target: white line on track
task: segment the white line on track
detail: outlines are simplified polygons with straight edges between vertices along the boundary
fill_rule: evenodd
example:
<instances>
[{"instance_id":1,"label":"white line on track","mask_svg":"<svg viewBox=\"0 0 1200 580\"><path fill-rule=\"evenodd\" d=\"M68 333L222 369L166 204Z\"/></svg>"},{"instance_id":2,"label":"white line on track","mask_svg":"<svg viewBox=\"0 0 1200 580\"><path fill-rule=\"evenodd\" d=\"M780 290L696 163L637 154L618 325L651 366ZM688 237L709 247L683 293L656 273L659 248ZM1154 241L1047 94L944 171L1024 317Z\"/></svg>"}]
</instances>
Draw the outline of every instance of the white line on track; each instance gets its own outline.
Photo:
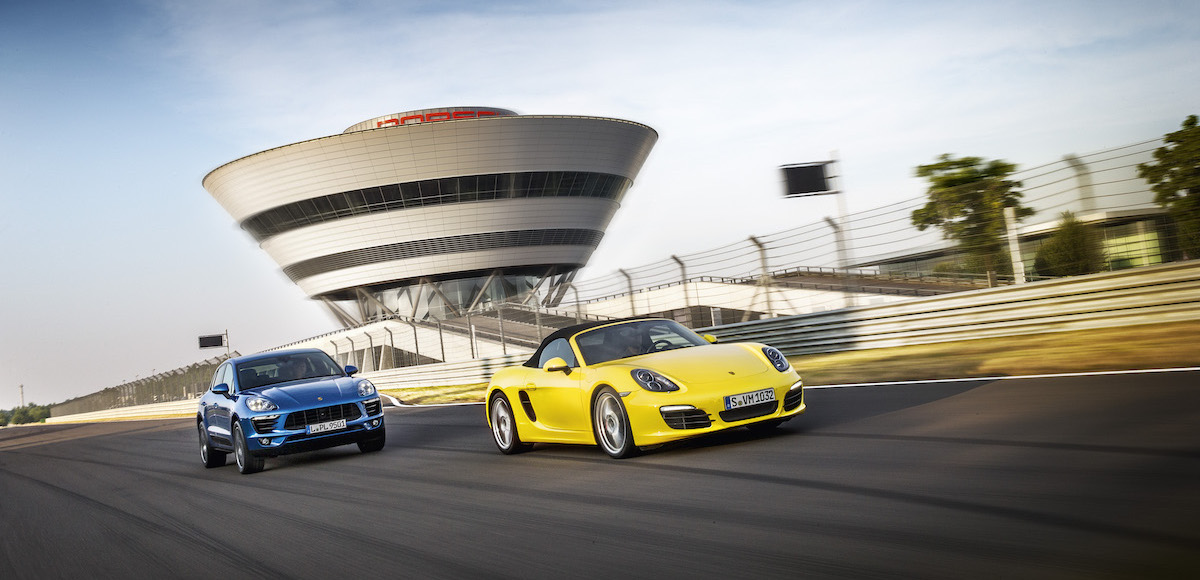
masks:
<instances>
[{"instance_id":1,"label":"white line on track","mask_svg":"<svg viewBox=\"0 0 1200 580\"><path fill-rule=\"evenodd\" d=\"M425 404L409 404L400 402L395 406L406 408L417 408L440 407L467 406L476 405L483 405L483 402L469 402L447 403Z\"/></svg>"},{"instance_id":2,"label":"white line on track","mask_svg":"<svg viewBox=\"0 0 1200 580\"><path fill-rule=\"evenodd\" d=\"M917 380L882 382L805 386L805 390L832 388L845 388L879 386L895 386L930 383L945 383L975 381L988 381L1022 379L1073 377L1138 374L1200 371L1200 367L1185 367L1181 368L1146 369L1138 370L1106 371L1025 375L976 377L926 380Z\"/></svg>"}]
</instances>

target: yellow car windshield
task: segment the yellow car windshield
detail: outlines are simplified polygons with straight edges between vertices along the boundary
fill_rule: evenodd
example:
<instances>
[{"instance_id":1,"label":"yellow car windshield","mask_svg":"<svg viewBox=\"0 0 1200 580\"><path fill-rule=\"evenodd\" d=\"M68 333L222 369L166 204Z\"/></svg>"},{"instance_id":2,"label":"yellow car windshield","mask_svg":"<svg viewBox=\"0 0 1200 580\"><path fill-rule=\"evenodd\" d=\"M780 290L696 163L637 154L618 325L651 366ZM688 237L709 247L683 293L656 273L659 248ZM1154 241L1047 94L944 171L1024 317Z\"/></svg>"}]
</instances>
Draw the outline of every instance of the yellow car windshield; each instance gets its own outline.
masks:
<instances>
[{"instance_id":1,"label":"yellow car windshield","mask_svg":"<svg viewBox=\"0 0 1200 580\"><path fill-rule=\"evenodd\" d=\"M709 344L704 339L676 322L668 320L639 320L587 330L575 336L575 340L585 364L592 365L624 358L675 349Z\"/></svg>"}]
</instances>

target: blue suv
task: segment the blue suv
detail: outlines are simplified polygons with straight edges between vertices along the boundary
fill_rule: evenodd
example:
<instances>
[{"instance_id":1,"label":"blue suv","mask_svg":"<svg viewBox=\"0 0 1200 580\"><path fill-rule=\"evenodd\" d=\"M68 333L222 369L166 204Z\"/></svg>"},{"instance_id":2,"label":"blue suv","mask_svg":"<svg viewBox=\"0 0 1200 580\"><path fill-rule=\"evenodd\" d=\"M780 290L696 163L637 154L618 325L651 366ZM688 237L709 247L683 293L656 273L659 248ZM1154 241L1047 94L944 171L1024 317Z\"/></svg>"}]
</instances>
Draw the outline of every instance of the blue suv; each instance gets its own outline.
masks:
<instances>
[{"instance_id":1,"label":"blue suv","mask_svg":"<svg viewBox=\"0 0 1200 580\"><path fill-rule=\"evenodd\" d=\"M382 403L373 384L369 380L351 377L358 369L352 366L341 368L323 351L316 349L299 349L265 353L228 359L216 370L209 389L200 400L197 421L201 461L209 468L225 465L227 453L233 453L240 473L247 474L262 471L266 458L354 443L364 452L380 451L384 446L386 438Z\"/></svg>"}]
</instances>

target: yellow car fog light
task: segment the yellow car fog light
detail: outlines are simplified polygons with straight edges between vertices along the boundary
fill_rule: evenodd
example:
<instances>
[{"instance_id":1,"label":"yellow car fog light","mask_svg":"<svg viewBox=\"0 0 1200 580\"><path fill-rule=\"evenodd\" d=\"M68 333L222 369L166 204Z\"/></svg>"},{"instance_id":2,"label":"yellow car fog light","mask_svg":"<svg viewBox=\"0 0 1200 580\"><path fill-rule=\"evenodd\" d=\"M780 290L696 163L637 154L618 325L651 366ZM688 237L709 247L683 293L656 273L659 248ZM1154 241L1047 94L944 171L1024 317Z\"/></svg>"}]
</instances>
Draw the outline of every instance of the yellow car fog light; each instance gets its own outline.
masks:
<instances>
[{"instance_id":1,"label":"yellow car fog light","mask_svg":"<svg viewBox=\"0 0 1200 580\"><path fill-rule=\"evenodd\" d=\"M667 406L660 407L660 412L665 413L678 412L682 411L695 410L695 407L691 405L669 405Z\"/></svg>"}]
</instances>

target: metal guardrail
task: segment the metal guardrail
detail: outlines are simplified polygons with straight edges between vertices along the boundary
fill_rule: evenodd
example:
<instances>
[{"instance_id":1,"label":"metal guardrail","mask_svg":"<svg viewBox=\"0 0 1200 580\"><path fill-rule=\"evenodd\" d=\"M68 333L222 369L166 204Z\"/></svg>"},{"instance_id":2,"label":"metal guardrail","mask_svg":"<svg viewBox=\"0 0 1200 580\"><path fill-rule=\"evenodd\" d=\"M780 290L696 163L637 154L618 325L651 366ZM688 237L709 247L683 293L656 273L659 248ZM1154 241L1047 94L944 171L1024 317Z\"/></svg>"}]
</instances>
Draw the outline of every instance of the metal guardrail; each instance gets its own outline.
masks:
<instances>
[{"instance_id":1,"label":"metal guardrail","mask_svg":"<svg viewBox=\"0 0 1200 580\"><path fill-rule=\"evenodd\" d=\"M790 355L811 354L973 339L1023 335L1200 319L1200 260L1158 266L970 291L879 305L729 324L701 329L727 341L768 342Z\"/></svg>"},{"instance_id":2,"label":"metal guardrail","mask_svg":"<svg viewBox=\"0 0 1200 580\"><path fill-rule=\"evenodd\" d=\"M183 400L124 407L46 418L46 423L60 423L95 422L114 420L137 420L190 417L196 415L198 407L198 398Z\"/></svg>"},{"instance_id":3,"label":"metal guardrail","mask_svg":"<svg viewBox=\"0 0 1200 580\"><path fill-rule=\"evenodd\" d=\"M1048 333L1200 319L1200 260L955 293L884 304L730 324L698 329L726 341L768 342L790 355L812 354L973 339ZM362 373L381 389L460 385L486 382L498 369L524 362L529 355L524 353L459 362L415 366ZM195 399L52 418L49 422L63 422L187 415L195 411Z\"/></svg>"},{"instance_id":4,"label":"metal guardrail","mask_svg":"<svg viewBox=\"0 0 1200 580\"><path fill-rule=\"evenodd\" d=\"M917 344L1200 319L1200 260L1166 265L918 298L894 303L767 319L696 329L727 341L746 341L770 343L789 355L810 354ZM496 370L523 362L530 356L526 353L470 361L400 368L364 374L381 389L485 383Z\"/></svg>"},{"instance_id":5,"label":"metal guardrail","mask_svg":"<svg viewBox=\"0 0 1200 580\"><path fill-rule=\"evenodd\" d=\"M521 364L530 358L530 354L528 352L497 357L484 358L460 362L434 364L390 369L361 374L364 378L368 378L380 389L416 388L421 387L463 385L487 382L493 373L505 367Z\"/></svg>"}]
</instances>

